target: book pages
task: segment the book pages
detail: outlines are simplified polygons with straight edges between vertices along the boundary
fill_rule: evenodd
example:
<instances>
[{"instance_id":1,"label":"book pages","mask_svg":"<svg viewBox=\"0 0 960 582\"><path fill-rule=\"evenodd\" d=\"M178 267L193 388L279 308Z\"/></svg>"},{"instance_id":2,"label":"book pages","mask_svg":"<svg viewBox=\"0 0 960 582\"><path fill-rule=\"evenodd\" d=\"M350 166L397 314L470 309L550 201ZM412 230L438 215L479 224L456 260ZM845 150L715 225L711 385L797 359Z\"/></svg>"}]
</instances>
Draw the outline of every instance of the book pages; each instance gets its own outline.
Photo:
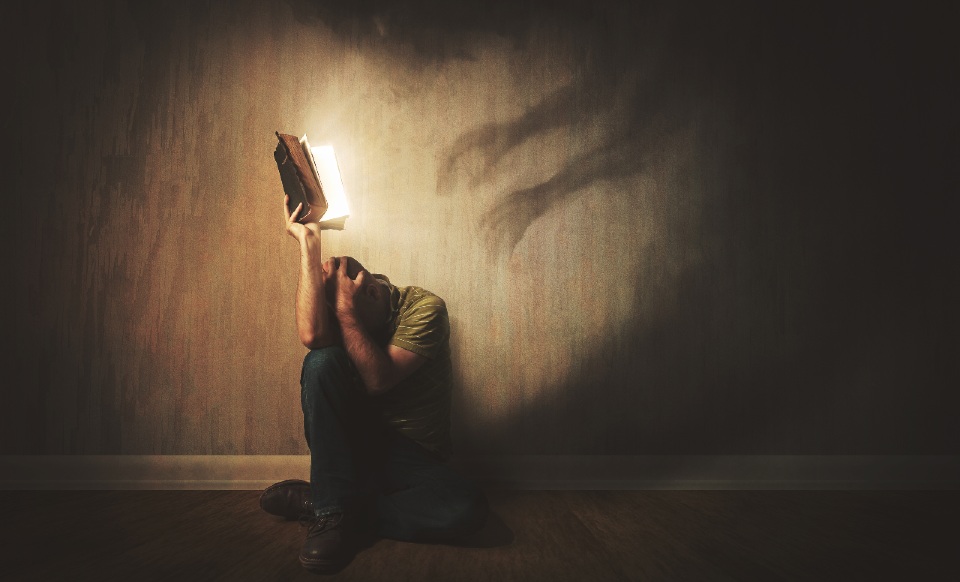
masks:
<instances>
[{"instance_id":1,"label":"book pages","mask_svg":"<svg viewBox=\"0 0 960 582\"><path fill-rule=\"evenodd\" d=\"M333 147L329 145L311 147L312 156L320 183L328 204L327 210L319 222L323 225L342 229L344 221L349 215L349 209L339 168Z\"/></svg>"}]
</instances>

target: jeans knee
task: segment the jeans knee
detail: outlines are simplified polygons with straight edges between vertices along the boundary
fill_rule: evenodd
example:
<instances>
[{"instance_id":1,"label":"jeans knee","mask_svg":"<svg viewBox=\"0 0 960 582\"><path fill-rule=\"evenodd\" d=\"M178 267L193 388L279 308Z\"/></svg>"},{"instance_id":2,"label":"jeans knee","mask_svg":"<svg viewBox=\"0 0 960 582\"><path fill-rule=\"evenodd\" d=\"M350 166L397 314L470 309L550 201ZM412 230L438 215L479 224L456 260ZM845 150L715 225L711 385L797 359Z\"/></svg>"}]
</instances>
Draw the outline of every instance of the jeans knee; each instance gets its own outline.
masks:
<instances>
[{"instance_id":1,"label":"jeans knee","mask_svg":"<svg viewBox=\"0 0 960 582\"><path fill-rule=\"evenodd\" d=\"M345 388L352 382L354 376L350 360L345 350L339 346L332 346L323 348L310 350L305 356L301 374L301 384L303 395L306 396L310 393Z\"/></svg>"},{"instance_id":2,"label":"jeans knee","mask_svg":"<svg viewBox=\"0 0 960 582\"><path fill-rule=\"evenodd\" d=\"M312 349L305 355L303 365L303 370L305 374L309 372L321 372L332 366L341 367L345 365L349 360L347 353L341 346L335 345L317 349Z\"/></svg>"}]
</instances>

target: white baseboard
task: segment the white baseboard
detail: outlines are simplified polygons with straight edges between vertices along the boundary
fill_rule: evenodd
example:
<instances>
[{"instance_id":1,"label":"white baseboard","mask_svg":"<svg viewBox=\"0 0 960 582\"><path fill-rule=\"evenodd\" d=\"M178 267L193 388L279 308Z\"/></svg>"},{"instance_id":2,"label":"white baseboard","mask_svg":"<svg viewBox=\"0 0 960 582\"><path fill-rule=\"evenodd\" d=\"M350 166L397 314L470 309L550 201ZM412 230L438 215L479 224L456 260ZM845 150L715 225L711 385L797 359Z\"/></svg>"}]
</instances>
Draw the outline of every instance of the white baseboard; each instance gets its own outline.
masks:
<instances>
[{"instance_id":1,"label":"white baseboard","mask_svg":"<svg viewBox=\"0 0 960 582\"><path fill-rule=\"evenodd\" d=\"M855 490L872 489L949 490L960 489L960 456L922 455L722 455L700 456L654 455L635 456L499 455L455 458L450 465L489 488L510 489L597 490L651 489L776 490ZM59 490L78 489L101 490L258 490L283 479L309 479L309 457L304 455L79 455L75 456L0 456L0 490Z\"/></svg>"}]
</instances>

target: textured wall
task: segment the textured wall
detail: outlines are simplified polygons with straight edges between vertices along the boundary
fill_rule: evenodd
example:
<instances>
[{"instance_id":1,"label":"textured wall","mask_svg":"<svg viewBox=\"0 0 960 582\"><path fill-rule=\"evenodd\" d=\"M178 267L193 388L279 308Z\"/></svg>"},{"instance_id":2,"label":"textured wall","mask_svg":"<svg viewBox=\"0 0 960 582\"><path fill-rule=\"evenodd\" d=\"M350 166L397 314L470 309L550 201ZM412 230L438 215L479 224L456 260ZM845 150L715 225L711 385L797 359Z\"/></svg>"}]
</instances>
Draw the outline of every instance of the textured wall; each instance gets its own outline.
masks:
<instances>
[{"instance_id":1,"label":"textured wall","mask_svg":"<svg viewBox=\"0 0 960 582\"><path fill-rule=\"evenodd\" d=\"M400 284L421 284L447 299L454 327L456 444L461 452L583 454L733 453L812 454L958 453L958 242L955 207L958 116L957 46L946 15L913 13L773 12L742 6L707 9L681 3L636 7L634 2L482 2L296 2L22 3L4 23L4 175L3 220L5 367L0 454L304 454L297 378L303 354L292 320L298 248L282 231L280 182L272 158L275 129L334 144L354 210L345 232L323 234L327 254L350 254Z\"/></svg>"}]
</instances>

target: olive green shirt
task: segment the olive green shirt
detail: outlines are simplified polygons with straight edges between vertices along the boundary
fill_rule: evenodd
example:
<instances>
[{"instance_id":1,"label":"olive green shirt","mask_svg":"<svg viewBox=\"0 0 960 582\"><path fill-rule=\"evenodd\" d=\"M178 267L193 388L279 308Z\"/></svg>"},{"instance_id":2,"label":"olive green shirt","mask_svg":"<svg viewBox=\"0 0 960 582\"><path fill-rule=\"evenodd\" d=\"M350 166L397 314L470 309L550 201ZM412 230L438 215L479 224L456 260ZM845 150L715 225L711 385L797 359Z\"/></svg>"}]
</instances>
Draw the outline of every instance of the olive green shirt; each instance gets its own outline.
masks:
<instances>
[{"instance_id":1,"label":"olive green shirt","mask_svg":"<svg viewBox=\"0 0 960 582\"><path fill-rule=\"evenodd\" d=\"M395 287L386 278L378 273L377 277L390 286L392 315L388 327L392 331L388 343L428 358L418 369L384 394L376 398L386 423L401 434L413 440L442 459L447 459L452 451L450 420L452 369L449 344L450 326L445 303L440 297L417 286Z\"/></svg>"}]
</instances>

